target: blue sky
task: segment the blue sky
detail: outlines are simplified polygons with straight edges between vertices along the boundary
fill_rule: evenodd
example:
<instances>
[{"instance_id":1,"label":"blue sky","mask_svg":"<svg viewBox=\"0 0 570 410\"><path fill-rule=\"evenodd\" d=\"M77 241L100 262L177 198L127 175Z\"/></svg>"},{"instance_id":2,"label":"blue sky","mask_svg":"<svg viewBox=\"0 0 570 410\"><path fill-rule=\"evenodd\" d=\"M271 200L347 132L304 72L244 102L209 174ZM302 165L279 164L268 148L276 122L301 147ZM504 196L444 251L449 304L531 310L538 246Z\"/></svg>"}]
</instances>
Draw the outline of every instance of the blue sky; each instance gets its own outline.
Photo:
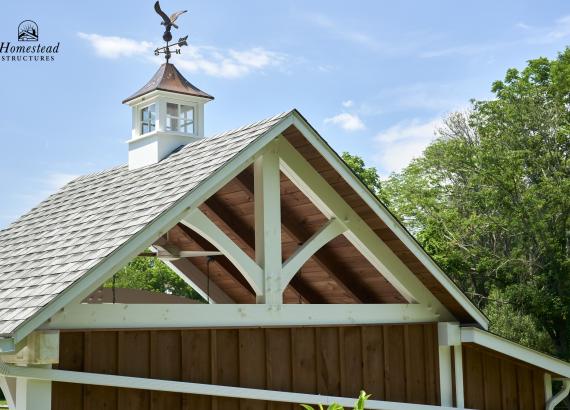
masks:
<instances>
[{"instance_id":1,"label":"blue sky","mask_svg":"<svg viewBox=\"0 0 570 410\"><path fill-rule=\"evenodd\" d=\"M540 56L555 57L570 41L570 9L564 1L488 1L468 2L446 1L286 1L210 1L162 0L164 10L189 9L189 13L180 18L181 29L175 34L190 34L190 46L172 60L191 82L217 98L206 107L205 127L207 136L297 107L335 149L361 155L383 175L401 169L428 144L439 121L450 111L467 108L470 98L489 98L491 81L502 78L508 67L523 67L526 60ZM0 126L2 191L0 205L0 227L4 227L71 178L126 162L131 122L130 110L120 102L148 81L159 64L150 51L161 40L161 27L150 0L75 2L31 0L5 3L0 18L0 41L16 43L17 25L26 18L37 21L42 44L61 43L56 62L1 62L0 112L4 115Z\"/></svg>"}]
</instances>

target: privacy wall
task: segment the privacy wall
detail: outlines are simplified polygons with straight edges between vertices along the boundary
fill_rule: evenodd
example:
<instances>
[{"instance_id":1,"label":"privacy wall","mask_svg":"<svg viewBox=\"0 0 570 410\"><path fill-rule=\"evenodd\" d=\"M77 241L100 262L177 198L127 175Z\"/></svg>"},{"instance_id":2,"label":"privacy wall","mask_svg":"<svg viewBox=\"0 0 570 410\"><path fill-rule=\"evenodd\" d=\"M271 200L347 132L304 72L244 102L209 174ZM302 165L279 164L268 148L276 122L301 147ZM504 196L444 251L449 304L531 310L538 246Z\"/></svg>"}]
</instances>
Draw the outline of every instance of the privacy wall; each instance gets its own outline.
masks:
<instances>
[{"instance_id":1,"label":"privacy wall","mask_svg":"<svg viewBox=\"0 0 570 410\"><path fill-rule=\"evenodd\" d=\"M544 370L526 364L488 349L472 345L463 344L463 361L465 393L465 407L476 409L495 409L502 410L519 409L539 410L545 409Z\"/></svg>"},{"instance_id":2,"label":"privacy wall","mask_svg":"<svg viewBox=\"0 0 570 410\"><path fill-rule=\"evenodd\" d=\"M437 329L436 324L415 324L411 325L219 329L186 329L182 330L61 332L59 369L256 388L307 393L356 397L363 387L374 399L427 404L440 404L439 387ZM60 383L53 383L53 410L174 409L222 409L226 410L299 409L290 404L222 398Z\"/></svg>"}]
</instances>

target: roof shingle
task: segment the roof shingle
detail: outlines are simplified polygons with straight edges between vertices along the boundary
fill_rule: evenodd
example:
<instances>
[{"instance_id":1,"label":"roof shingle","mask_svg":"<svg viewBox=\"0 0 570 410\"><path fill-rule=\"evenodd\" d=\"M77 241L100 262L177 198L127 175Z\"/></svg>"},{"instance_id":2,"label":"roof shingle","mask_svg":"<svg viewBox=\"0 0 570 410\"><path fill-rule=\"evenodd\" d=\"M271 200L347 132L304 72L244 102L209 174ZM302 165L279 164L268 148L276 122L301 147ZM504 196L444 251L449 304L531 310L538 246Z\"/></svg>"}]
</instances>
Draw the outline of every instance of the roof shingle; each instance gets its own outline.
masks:
<instances>
[{"instance_id":1,"label":"roof shingle","mask_svg":"<svg viewBox=\"0 0 570 410\"><path fill-rule=\"evenodd\" d=\"M289 113L284 113L265 120L231 131L191 143L157 164L129 171L127 166L121 166L75 179L6 228L0 231L0 336L9 336L23 323L51 301L66 288L79 279L114 250L123 244L182 197L211 175L243 149L283 119Z\"/></svg>"}]
</instances>

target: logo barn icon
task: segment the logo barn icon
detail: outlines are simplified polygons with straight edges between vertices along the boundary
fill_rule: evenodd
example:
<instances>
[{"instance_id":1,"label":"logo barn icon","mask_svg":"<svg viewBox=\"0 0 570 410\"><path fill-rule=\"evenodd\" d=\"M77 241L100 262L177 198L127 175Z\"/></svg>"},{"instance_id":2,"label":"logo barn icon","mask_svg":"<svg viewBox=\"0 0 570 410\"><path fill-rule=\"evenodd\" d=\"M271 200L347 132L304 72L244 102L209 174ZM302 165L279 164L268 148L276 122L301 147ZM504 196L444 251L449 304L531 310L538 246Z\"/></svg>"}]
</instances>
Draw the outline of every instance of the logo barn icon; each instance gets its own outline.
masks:
<instances>
[{"instance_id":1,"label":"logo barn icon","mask_svg":"<svg viewBox=\"0 0 570 410\"><path fill-rule=\"evenodd\" d=\"M18 41L38 41L39 37L38 30L38 25L34 21L30 20L24 20L19 24L18 29Z\"/></svg>"}]
</instances>

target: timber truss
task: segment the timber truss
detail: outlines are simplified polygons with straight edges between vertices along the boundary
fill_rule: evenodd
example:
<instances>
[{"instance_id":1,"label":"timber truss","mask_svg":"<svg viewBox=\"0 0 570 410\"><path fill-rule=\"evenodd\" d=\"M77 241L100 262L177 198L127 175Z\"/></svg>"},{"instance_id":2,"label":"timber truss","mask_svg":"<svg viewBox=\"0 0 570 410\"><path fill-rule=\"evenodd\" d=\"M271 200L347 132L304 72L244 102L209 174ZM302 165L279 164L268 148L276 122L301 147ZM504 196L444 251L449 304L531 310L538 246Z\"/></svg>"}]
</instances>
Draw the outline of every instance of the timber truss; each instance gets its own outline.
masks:
<instances>
[{"instance_id":1,"label":"timber truss","mask_svg":"<svg viewBox=\"0 0 570 410\"><path fill-rule=\"evenodd\" d=\"M429 322L454 318L417 277L376 234L363 219L283 135L278 135L252 158L251 163L228 183L199 205L186 211L175 225L152 243L153 254L160 258L208 301L209 305L158 305L144 304L130 305L127 310L119 304L93 305L74 303L53 316L43 329L179 327L246 325L279 325Z\"/></svg>"}]
</instances>

